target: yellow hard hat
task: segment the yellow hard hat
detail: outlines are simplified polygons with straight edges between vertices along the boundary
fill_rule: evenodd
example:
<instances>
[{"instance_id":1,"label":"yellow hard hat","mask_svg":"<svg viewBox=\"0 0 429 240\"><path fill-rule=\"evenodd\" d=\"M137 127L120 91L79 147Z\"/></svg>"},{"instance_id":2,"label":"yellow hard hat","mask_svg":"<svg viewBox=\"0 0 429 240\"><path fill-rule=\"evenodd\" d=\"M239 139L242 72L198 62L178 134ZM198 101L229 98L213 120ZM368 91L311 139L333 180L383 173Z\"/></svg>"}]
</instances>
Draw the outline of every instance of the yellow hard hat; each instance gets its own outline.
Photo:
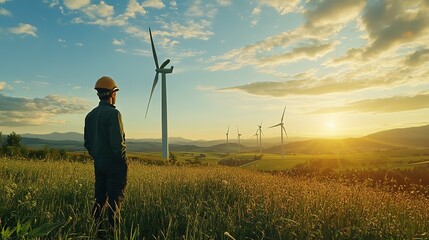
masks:
<instances>
[{"instance_id":1,"label":"yellow hard hat","mask_svg":"<svg viewBox=\"0 0 429 240\"><path fill-rule=\"evenodd\" d=\"M102 76L104 77L99 78L96 83L94 88L97 90L101 89L105 89L110 91L111 92L119 91L119 89L116 83L112 78L106 76Z\"/></svg>"}]
</instances>

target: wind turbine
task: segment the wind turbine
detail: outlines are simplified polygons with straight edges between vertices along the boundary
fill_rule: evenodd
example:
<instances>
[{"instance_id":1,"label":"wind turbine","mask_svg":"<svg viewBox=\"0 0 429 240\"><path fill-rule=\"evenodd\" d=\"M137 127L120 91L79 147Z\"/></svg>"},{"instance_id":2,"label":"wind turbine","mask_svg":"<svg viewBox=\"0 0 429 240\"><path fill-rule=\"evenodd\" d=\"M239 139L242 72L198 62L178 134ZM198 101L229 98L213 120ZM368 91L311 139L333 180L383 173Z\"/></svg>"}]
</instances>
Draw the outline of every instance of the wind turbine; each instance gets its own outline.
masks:
<instances>
[{"instance_id":1,"label":"wind turbine","mask_svg":"<svg viewBox=\"0 0 429 240\"><path fill-rule=\"evenodd\" d=\"M228 129L226 133L226 138L227 148L228 153L229 151L229 127L228 125Z\"/></svg>"},{"instance_id":2,"label":"wind turbine","mask_svg":"<svg viewBox=\"0 0 429 240\"><path fill-rule=\"evenodd\" d=\"M283 137L283 132L285 133L286 137L288 137L287 134L286 130L284 126L283 120L285 112L286 107L285 105L284 109L280 123L270 127L269 128L277 127L278 126L280 127L281 135L281 141L282 159L284 159L284 146L283 142L284 144Z\"/></svg>"},{"instance_id":3,"label":"wind turbine","mask_svg":"<svg viewBox=\"0 0 429 240\"><path fill-rule=\"evenodd\" d=\"M169 59L165 60L159 67L159 65L157 56L152 36L151 30L149 27L149 31L153 56L155 63L156 68L155 70L156 72L150 96L147 107L145 118L146 118L148 111L151 99L155 88L158 82L158 77L160 72L162 75L162 156L165 160L169 158L169 147L168 138L167 115L167 102L166 79L166 74L173 72L173 65L169 69L165 68L171 60Z\"/></svg>"},{"instance_id":4,"label":"wind turbine","mask_svg":"<svg viewBox=\"0 0 429 240\"><path fill-rule=\"evenodd\" d=\"M241 153L241 135L243 135L239 132L239 128L237 126L237 132L238 146L238 150L239 148L238 153Z\"/></svg>"},{"instance_id":5,"label":"wind turbine","mask_svg":"<svg viewBox=\"0 0 429 240\"><path fill-rule=\"evenodd\" d=\"M226 133L226 140L228 146L229 143L229 127L228 125L228 129Z\"/></svg>"},{"instance_id":6,"label":"wind turbine","mask_svg":"<svg viewBox=\"0 0 429 240\"><path fill-rule=\"evenodd\" d=\"M260 125L257 125L258 127L257 133L259 130L259 140L260 154L262 154L262 133L263 135L262 130L262 123L263 123L262 121Z\"/></svg>"},{"instance_id":7,"label":"wind turbine","mask_svg":"<svg viewBox=\"0 0 429 240\"><path fill-rule=\"evenodd\" d=\"M251 136L256 136L256 141L257 139L256 144L257 142L257 147L259 147L259 137L258 139L259 133L258 134L259 129L258 128L256 132L254 135Z\"/></svg>"}]
</instances>

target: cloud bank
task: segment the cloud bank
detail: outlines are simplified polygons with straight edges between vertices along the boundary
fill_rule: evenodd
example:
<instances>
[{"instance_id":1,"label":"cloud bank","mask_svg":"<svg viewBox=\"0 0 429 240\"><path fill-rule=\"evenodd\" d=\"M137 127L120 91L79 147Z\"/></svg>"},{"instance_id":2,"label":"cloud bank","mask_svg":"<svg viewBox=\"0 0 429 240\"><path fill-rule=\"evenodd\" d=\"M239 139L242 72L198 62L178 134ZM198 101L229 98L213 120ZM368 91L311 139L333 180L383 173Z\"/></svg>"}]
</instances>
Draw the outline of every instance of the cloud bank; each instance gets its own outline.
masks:
<instances>
[{"instance_id":1,"label":"cloud bank","mask_svg":"<svg viewBox=\"0 0 429 240\"><path fill-rule=\"evenodd\" d=\"M0 119L0 126L34 126L46 124L58 124L64 122L56 118L65 114L85 113L90 107L89 101L75 97L71 98L55 95L50 95L43 98L37 98L31 99L6 96L0 93L0 113L2 117Z\"/></svg>"},{"instance_id":2,"label":"cloud bank","mask_svg":"<svg viewBox=\"0 0 429 240\"><path fill-rule=\"evenodd\" d=\"M388 113L410 111L416 110L425 109L429 108L429 93L422 92L413 96L395 96L387 98L369 99L353 102L348 103L342 106L331 107L327 108L323 108L316 111L310 112L317 114L322 114L344 112L358 112L381 113Z\"/></svg>"}]
</instances>

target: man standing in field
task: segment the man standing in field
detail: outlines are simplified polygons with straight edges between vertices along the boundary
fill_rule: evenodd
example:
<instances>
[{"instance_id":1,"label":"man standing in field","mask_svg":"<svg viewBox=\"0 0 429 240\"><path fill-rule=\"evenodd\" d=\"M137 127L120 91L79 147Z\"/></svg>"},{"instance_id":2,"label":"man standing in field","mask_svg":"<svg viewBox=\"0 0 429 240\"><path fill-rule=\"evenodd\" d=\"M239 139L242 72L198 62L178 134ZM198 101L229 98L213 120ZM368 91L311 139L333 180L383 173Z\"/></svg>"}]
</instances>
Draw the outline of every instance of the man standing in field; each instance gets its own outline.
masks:
<instances>
[{"instance_id":1,"label":"man standing in field","mask_svg":"<svg viewBox=\"0 0 429 240\"><path fill-rule=\"evenodd\" d=\"M116 102L116 94L119 90L114 80L109 77L103 76L96 82L95 87L100 101L98 106L88 113L85 119L84 136L84 145L94 160L95 174L95 202L92 213L97 223L100 223L102 210L107 200L108 204L108 215L109 223L113 229L118 222L118 214L120 210L120 205L124 198L124 193L127 182L128 163L127 162L125 137L121 115L114 105Z\"/></svg>"}]
</instances>

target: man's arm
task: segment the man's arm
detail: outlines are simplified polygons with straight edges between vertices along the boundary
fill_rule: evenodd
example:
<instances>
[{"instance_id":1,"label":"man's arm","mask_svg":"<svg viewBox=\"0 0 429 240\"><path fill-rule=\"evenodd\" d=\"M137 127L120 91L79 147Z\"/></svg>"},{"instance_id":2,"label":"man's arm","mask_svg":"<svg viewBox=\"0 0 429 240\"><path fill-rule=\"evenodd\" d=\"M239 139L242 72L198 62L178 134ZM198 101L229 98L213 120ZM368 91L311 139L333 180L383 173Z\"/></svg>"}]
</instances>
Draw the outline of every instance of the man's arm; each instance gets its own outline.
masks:
<instances>
[{"instance_id":1,"label":"man's arm","mask_svg":"<svg viewBox=\"0 0 429 240\"><path fill-rule=\"evenodd\" d=\"M115 111L114 115L111 119L111 122L109 127L110 141L111 147L117 161L118 161L125 164L127 161L126 151L125 134L123 128L123 124L121 115L119 111Z\"/></svg>"},{"instance_id":2,"label":"man's arm","mask_svg":"<svg viewBox=\"0 0 429 240\"><path fill-rule=\"evenodd\" d=\"M88 116L85 117L84 134L84 146L88 151L88 153L92 156L90 147L89 138L88 120Z\"/></svg>"}]
</instances>

